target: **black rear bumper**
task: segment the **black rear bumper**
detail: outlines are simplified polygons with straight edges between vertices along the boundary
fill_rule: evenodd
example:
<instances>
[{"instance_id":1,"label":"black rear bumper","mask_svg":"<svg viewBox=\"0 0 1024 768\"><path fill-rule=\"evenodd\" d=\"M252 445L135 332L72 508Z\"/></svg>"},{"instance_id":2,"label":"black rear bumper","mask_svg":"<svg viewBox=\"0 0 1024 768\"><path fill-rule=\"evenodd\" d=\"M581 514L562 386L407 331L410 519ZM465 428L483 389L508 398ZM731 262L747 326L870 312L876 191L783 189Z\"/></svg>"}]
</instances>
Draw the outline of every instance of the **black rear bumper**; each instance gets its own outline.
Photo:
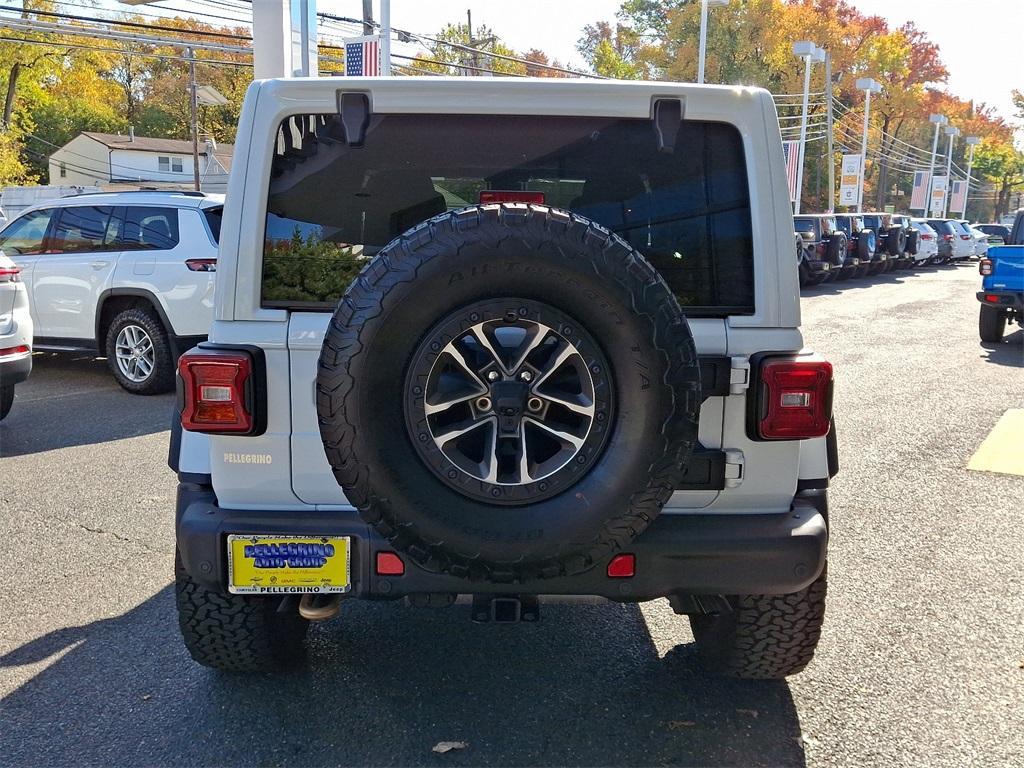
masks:
<instances>
[{"instance_id":1,"label":"black rear bumper","mask_svg":"<svg viewBox=\"0 0 1024 768\"><path fill-rule=\"evenodd\" d=\"M12 386L27 379L31 372L32 368L32 355L29 353L22 356L16 357L12 357L6 360L0 358L0 386Z\"/></svg>"},{"instance_id":2,"label":"black rear bumper","mask_svg":"<svg viewBox=\"0 0 1024 768\"><path fill-rule=\"evenodd\" d=\"M177 506L177 544L186 570L206 588L227 592L226 536L232 533L251 534L336 535L352 537L352 597L366 599L393 599L411 595L503 594L538 595L593 595L630 603L671 595L786 594L802 590L819 575L825 563L827 542L827 497L824 489L798 493L789 512L780 514L704 515L661 514L627 551L636 555L636 572L632 578L609 578L604 562L579 575L512 584L471 581L425 571L407 560L404 576L378 576L371 567L379 551L390 551L390 546L352 510L327 512L226 510L218 507L211 488L184 482L179 484Z\"/></svg>"},{"instance_id":3,"label":"black rear bumper","mask_svg":"<svg viewBox=\"0 0 1024 768\"><path fill-rule=\"evenodd\" d=\"M999 309L1005 309L1014 311L1020 313L1024 308L1024 292L1018 291L994 290L987 290L976 293L976 297L983 305ZM996 300L989 300L993 296Z\"/></svg>"}]
</instances>

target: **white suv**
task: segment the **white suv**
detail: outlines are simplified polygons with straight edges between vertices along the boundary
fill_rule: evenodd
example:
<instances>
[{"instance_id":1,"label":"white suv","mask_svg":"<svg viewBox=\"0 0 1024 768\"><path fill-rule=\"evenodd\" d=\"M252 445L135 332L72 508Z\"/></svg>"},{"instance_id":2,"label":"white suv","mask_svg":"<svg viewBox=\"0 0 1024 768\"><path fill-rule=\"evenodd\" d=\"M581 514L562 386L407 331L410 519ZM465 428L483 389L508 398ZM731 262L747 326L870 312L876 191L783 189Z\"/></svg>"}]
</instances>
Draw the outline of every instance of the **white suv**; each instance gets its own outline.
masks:
<instances>
[{"instance_id":1,"label":"white suv","mask_svg":"<svg viewBox=\"0 0 1024 768\"><path fill-rule=\"evenodd\" d=\"M780 677L798 672L811 660L822 625L826 593L827 485L837 470L830 363L804 348L791 216L775 108L770 93L756 88L581 80L392 78L256 81L244 101L224 217L211 339L180 359L180 423L173 428L169 464L178 473L176 586L180 628L193 659L221 670L264 669L300 658L308 621L332 617L345 599L404 599L415 605L446 605L470 594L476 621L536 621L540 595L595 595L626 603L667 597L677 614L688 616L698 647L712 668L740 677Z\"/></svg>"},{"instance_id":2,"label":"white suv","mask_svg":"<svg viewBox=\"0 0 1024 768\"><path fill-rule=\"evenodd\" d=\"M37 349L90 349L106 355L115 378L130 393L151 394L173 390L175 361L181 353L206 337L212 317L218 236L224 197L191 192L128 192L75 195L28 208L0 232L0 249L16 262L28 288Z\"/></svg>"},{"instance_id":3,"label":"white suv","mask_svg":"<svg viewBox=\"0 0 1024 768\"><path fill-rule=\"evenodd\" d=\"M0 420L6 418L13 404L15 385L28 377L32 367L32 341L33 327L29 309L28 294L22 281L20 268L0 251Z\"/></svg>"}]
</instances>

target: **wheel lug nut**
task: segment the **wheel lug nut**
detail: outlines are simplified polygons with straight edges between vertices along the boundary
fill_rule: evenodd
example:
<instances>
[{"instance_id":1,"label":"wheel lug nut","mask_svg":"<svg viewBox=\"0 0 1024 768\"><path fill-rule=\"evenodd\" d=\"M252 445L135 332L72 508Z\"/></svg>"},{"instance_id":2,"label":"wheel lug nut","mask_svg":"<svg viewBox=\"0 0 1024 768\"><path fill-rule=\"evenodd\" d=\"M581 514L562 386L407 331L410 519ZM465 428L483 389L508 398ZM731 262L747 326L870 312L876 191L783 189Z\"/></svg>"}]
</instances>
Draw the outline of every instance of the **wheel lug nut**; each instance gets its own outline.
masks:
<instances>
[{"instance_id":1,"label":"wheel lug nut","mask_svg":"<svg viewBox=\"0 0 1024 768\"><path fill-rule=\"evenodd\" d=\"M490 398L486 397L479 397L476 401L476 406L479 411L486 411L490 410L492 404Z\"/></svg>"},{"instance_id":2,"label":"wheel lug nut","mask_svg":"<svg viewBox=\"0 0 1024 768\"><path fill-rule=\"evenodd\" d=\"M541 410L543 406L543 402L538 397L533 397L528 400L527 405L528 410L532 412L537 412Z\"/></svg>"},{"instance_id":3,"label":"wheel lug nut","mask_svg":"<svg viewBox=\"0 0 1024 768\"><path fill-rule=\"evenodd\" d=\"M531 372L525 369L520 375L520 379L525 382L529 382L532 380L533 376Z\"/></svg>"},{"instance_id":4,"label":"wheel lug nut","mask_svg":"<svg viewBox=\"0 0 1024 768\"><path fill-rule=\"evenodd\" d=\"M487 377L488 381L492 382L496 381L499 377L499 373L494 370L488 371Z\"/></svg>"}]
</instances>

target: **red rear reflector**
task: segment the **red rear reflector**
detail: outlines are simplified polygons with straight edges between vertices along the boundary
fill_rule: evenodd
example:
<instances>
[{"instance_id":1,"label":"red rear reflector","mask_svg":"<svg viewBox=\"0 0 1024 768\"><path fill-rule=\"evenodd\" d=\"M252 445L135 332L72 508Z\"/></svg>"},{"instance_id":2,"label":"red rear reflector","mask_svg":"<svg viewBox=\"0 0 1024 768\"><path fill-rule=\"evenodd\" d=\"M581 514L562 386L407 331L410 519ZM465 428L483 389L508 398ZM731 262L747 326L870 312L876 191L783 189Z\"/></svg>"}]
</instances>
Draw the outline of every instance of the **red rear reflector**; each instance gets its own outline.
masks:
<instances>
[{"instance_id":1,"label":"red rear reflector","mask_svg":"<svg viewBox=\"0 0 1024 768\"><path fill-rule=\"evenodd\" d=\"M995 303L999 303L1001 298L997 295L986 294L985 297L985 302Z\"/></svg>"},{"instance_id":2,"label":"red rear reflector","mask_svg":"<svg viewBox=\"0 0 1024 768\"><path fill-rule=\"evenodd\" d=\"M981 275L986 276L993 274L993 264L992 260L988 259L982 259L979 263L979 271Z\"/></svg>"},{"instance_id":3,"label":"red rear reflector","mask_svg":"<svg viewBox=\"0 0 1024 768\"><path fill-rule=\"evenodd\" d=\"M479 204L496 203L522 203L545 204L545 193L536 191L496 190L484 190L479 193Z\"/></svg>"},{"instance_id":4,"label":"red rear reflector","mask_svg":"<svg viewBox=\"0 0 1024 768\"><path fill-rule=\"evenodd\" d=\"M760 370L761 385L760 416L758 423L758 433L764 439L799 439L819 437L828 434L831 414L832 365L826 361L818 359L803 360L781 359L769 360L763 363Z\"/></svg>"},{"instance_id":5,"label":"red rear reflector","mask_svg":"<svg viewBox=\"0 0 1024 768\"><path fill-rule=\"evenodd\" d=\"M248 433L253 429L253 417L247 403L246 388L252 369L249 357L243 353L222 353L218 354L187 354L180 357L178 369L184 385L184 405L181 416L182 427L190 431L205 432Z\"/></svg>"},{"instance_id":6,"label":"red rear reflector","mask_svg":"<svg viewBox=\"0 0 1024 768\"><path fill-rule=\"evenodd\" d=\"M187 259L184 263L189 270L199 272L216 272L217 259L213 258L196 258L194 259Z\"/></svg>"},{"instance_id":7,"label":"red rear reflector","mask_svg":"<svg viewBox=\"0 0 1024 768\"><path fill-rule=\"evenodd\" d=\"M30 347L26 345L19 345L14 347L4 348L0 348L0 357L11 356L30 352Z\"/></svg>"},{"instance_id":8,"label":"red rear reflector","mask_svg":"<svg viewBox=\"0 0 1024 768\"><path fill-rule=\"evenodd\" d=\"M611 578L627 578L635 576L635 554L617 554L609 563L607 567L607 576Z\"/></svg>"},{"instance_id":9,"label":"red rear reflector","mask_svg":"<svg viewBox=\"0 0 1024 768\"><path fill-rule=\"evenodd\" d=\"M400 576L404 574L405 570L404 562L395 552L378 552L376 555L376 572L378 575L391 576Z\"/></svg>"}]
</instances>

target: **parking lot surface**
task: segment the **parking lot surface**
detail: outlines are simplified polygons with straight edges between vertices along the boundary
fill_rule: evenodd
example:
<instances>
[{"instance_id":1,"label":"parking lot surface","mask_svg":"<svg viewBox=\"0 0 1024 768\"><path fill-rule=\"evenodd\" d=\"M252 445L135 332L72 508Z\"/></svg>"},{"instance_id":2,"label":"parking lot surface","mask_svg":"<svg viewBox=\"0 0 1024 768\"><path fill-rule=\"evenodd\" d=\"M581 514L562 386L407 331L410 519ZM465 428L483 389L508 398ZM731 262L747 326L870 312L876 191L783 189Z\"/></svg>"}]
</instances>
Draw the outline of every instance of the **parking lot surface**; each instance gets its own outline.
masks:
<instances>
[{"instance_id":1,"label":"parking lot surface","mask_svg":"<svg viewBox=\"0 0 1024 768\"><path fill-rule=\"evenodd\" d=\"M807 343L834 363L841 472L831 487L830 595L825 631L816 659L806 672L785 682L745 683L716 680L699 672L687 623L661 600L641 606L545 605L540 625L473 625L466 606L432 610L385 604L346 604L340 618L312 630L309 667L289 676L226 677L192 664L178 638L172 588L174 478L165 464L172 397L136 398L118 389L102 361L67 355L37 355L33 378L18 387L13 413L0 426L0 554L4 598L0 623L0 765L878 765L1021 765L1024 761L1024 586L1021 523L1024 477L966 470L968 461L1006 410L1024 407L1024 333L1016 329L999 345L980 345L977 334L976 267L972 264L821 286L804 293L804 332ZM466 741L466 748L439 755L430 750L440 741Z\"/></svg>"}]
</instances>

